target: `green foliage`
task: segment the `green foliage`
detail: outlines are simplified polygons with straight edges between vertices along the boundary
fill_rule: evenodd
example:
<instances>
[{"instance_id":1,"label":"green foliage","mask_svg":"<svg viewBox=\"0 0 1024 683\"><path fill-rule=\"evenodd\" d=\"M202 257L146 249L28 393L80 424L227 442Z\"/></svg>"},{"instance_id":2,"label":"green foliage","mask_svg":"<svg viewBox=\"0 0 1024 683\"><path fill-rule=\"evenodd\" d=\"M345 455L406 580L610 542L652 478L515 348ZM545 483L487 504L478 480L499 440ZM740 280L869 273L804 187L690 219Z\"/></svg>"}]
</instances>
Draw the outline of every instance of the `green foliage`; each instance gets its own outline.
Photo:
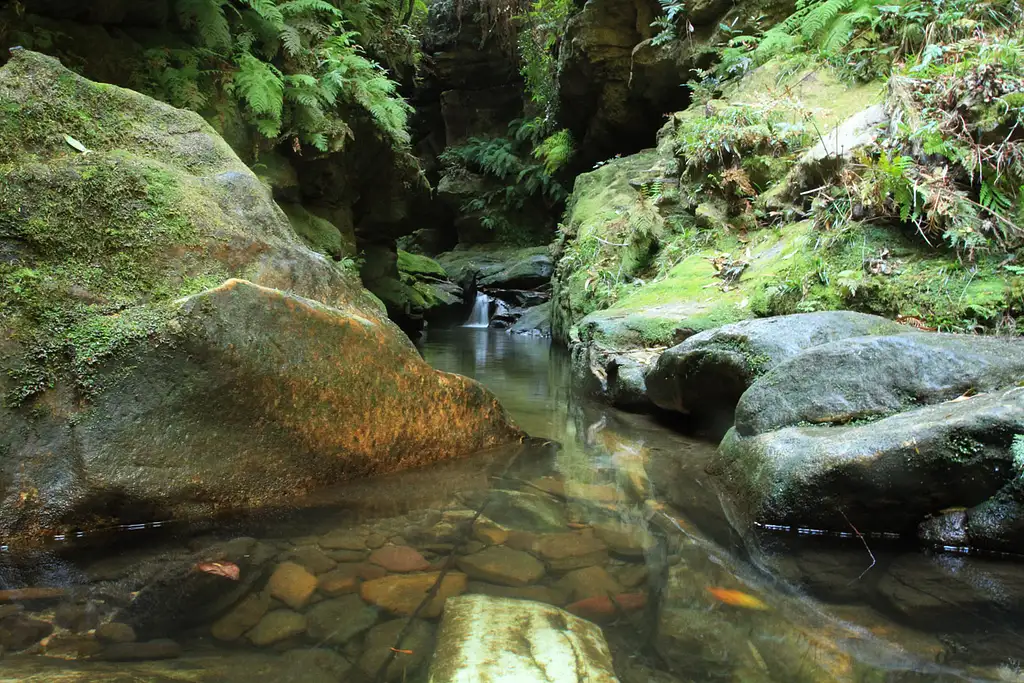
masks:
<instances>
[{"instance_id":1,"label":"green foliage","mask_svg":"<svg viewBox=\"0 0 1024 683\"><path fill-rule=\"evenodd\" d=\"M704 115L693 112L683 118L676 127L676 155L683 159L689 172L697 177L719 168L723 168L751 155L766 155L785 156L809 141L801 115L796 112L788 112L776 102L764 105L744 104L715 108L711 102L709 113Z\"/></svg>"},{"instance_id":2,"label":"green foliage","mask_svg":"<svg viewBox=\"0 0 1024 683\"><path fill-rule=\"evenodd\" d=\"M367 57L356 39L360 34L348 26L377 28L376 36L397 22L398 8L387 4L316 0L176 0L175 9L179 23L195 37L196 46L189 49L157 49L147 53L150 77L146 85L151 92L177 106L201 110L209 105L207 93L222 91L235 99L259 134L272 141L292 140L292 146L311 145L323 153L340 149L353 132L346 120L352 110L364 112L384 138L399 147L409 143L407 120L411 109L397 92L397 85L377 63ZM402 46L406 59L414 62L414 51Z\"/></svg>"},{"instance_id":3,"label":"green foliage","mask_svg":"<svg viewBox=\"0 0 1024 683\"><path fill-rule=\"evenodd\" d=\"M567 191L555 174L571 157L573 146L571 136L564 130L545 137L546 127L541 119L514 120L509 126L509 137L493 138L472 138L462 145L448 148L438 157L447 168L447 173L456 175L468 171L484 175L493 188L466 202L461 210L470 213L484 212L481 220L485 228L499 231L508 227L504 214L520 210L531 200L540 200L550 208L559 206L567 196Z\"/></svg>"},{"instance_id":4,"label":"green foliage","mask_svg":"<svg viewBox=\"0 0 1024 683\"><path fill-rule=\"evenodd\" d=\"M657 28L658 32L652 40L652 45L662 45L678 39L677 30L677 25L681 17L685 18L685 0L659 0L663 15L655 19L651 24L652 28ZM687 30L692 31L692 27L687 20Z\"/></svg>"},{"instance_id":5,"label":"green foliage","mask_svg":"<svg viewBox=\"0 0 1024 683\"><path fill-rule=\"evenodd\" d=\"M564 32L565 24L576 8L572 0L533 0L525 16L520 18L522 26L519 32L518 40L520 63L520 71L525 83L525 91L542 119L553 122L557 114L558 96L556 77L556 48L558 40Z\"/></svg>"}]
</instances>

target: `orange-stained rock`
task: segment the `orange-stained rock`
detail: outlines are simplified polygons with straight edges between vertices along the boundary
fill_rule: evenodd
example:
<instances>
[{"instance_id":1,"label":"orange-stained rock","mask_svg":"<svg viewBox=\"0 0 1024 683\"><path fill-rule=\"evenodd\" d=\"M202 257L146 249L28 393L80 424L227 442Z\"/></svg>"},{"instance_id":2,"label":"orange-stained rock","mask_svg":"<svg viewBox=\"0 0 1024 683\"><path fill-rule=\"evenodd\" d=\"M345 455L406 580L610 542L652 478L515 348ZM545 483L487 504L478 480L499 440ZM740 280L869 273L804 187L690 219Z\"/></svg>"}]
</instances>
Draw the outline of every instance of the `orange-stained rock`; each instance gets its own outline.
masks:
<instances>
[{"instance_id":1,"label":"orange-stained rock","mask_svg":"<svg viewBox=\"0 0 1024 683\"><path fill-rule=\"evenodd\" d=\"M359 587L360 581L357 571L353 571L355 567L343 569L336 569L319 576L318 581L317 590L326 595L333 596L357 592Z\"/></svg>"},{"instance_id":2,"label":"orange-stained rock","mask_svg":"<svg viewBox=\"0 0 1024 683\"><path fill-rule=\"evenodd\" d=\"M0 223L17 246L17 261L34 269L29 296L15 297L0 317L0 395L28 394L37 410L15 410L0 402L0 537L28 536L60 528L111 524L110 492L156 519L207 517L230 509L291 503L298 496L333 483L428 464L518 440L522 436L492 394L473 380L433 370L361 285L356 273L307 248L269 191L201 117L125 89L92 83L43 55L21 49L0 70L0 100L15 131L31 116L33 137L26 145L6 145L2 151L5 183L0 198ZM63 353L42 359L35 346L48 335L59 337ZM39 329L35 302L45 302L56 329ZM89 154L70 153L64 134L74 133ZM7 380L14 369L33 383ZM82 120L103 122L83 128Z\"/></svg>"},{"instance_id":3,"label":"orange-stained rock","mask_svg":"<svg viewBox=\"0 0 1024 683\"><path fill-rule=\"evenodd\" d=\"M406 546L386 546L373 551L368 559L372 563L378 565L391 572L408 573L406 572L425 571L430 567L430 563L416 549Z\"/></svg>"},{"instance_id":4,"label":"orange-stained rock","mask_svg":"<svg viewBox=\"0 0 1024 683\"><path fill-rule=\"evenodd\" d=\"M360 596L366 601L399 616L410 616L415 611L437 579L440 571L422 574L390 575L382 578L364 582L360 588ZM435 617L441 614L445 599L464 593L467 586L467 575L450 571L442 580L437 593L418 616L425 618Z\"/></svg>"},{"instance_id":5,"label":"orange-stained rock","mask_svg":"<svg viewBox=\"0 0 1024 683\"><path fill-rule=\"evenodd\" d=\"M268 580L267 587L270 595L294 609L300 609L307 604L317 586L317 578L305 568L292 562L284 562L279 564Z\"/></svg>"}]
</instances>

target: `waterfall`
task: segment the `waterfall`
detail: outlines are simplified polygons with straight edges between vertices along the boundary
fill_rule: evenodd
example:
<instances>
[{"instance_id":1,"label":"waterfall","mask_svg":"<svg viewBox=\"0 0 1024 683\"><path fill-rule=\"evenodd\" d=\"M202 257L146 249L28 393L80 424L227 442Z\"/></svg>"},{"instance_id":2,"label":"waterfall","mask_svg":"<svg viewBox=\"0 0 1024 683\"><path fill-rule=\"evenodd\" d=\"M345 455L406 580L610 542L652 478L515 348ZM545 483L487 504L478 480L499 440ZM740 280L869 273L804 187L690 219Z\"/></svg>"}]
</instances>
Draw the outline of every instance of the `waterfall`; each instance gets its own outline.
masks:
<instances>
[{"instance_id":1,"label":"waterfall","mask_svg":"<svg viewBox=\"0 0 1024 683\"><path fill-rule=\"evenodd\" d=\"M463 327L478 328L487 328L489 325L490 299L486 294L481 293L477 293L471 313Z\"/></svg>"}]
</instances>

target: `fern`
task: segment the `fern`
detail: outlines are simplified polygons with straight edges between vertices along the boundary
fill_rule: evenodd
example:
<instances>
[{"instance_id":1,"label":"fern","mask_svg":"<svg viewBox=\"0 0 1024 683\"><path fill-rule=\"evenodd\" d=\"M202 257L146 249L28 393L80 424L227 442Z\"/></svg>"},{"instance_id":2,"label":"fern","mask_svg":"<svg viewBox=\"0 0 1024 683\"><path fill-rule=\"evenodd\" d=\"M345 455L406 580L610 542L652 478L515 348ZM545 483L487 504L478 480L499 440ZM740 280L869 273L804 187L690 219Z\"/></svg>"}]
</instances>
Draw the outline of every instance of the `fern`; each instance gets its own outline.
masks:
<instances>
[{"instance_id":1,"label":"fern","mask_svg":"<svg viewBox=\"0 0 1024 683\"><path fill-rule=\"evenodd\" d=\"M178 0L176 7L179 22L185 28L195 29L200 39L201 44L207 47L217 49L226 49L230 47L232 42L231 30L223 7L228 4L230 0Z\"/></svg>"},{"instance_id":2,"label":"fern","mask_svg":"<svg viewBox=\"0 0 1024 683\"><path fill-rule=\"evenodd\" d=\"M276 122L279 129L284 102L284 82L281 72L275 67L247 53L243 53L238 59L239 69L234 75L230 88L232 92L245 102L257 117L264 122L263 131L274 129L266 127L266 122Z\"/></svg>"},{"instance_id":3,"label":"fern","mask_svg":"<svg viewBox=\"0 0 1024 683\"><path fill-rule=\"evenodd\" d=\"M534 148L532 154L534 158L543 162L546 173L550 175L554 174L568 163L574 152L572 136L566 128L549 136Z\"/></svg>"}]
</instances>

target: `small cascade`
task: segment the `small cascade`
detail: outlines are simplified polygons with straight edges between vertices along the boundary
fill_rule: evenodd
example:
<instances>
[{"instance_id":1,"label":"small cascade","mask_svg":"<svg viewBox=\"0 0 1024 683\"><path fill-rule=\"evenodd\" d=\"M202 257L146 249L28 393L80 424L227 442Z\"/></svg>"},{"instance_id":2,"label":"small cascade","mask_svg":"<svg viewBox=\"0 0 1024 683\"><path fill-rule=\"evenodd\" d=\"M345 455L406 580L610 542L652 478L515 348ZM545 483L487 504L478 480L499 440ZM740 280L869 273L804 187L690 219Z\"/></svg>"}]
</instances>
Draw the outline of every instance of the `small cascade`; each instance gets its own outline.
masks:
<instances>
[{"instance_id":1,"label":"small cascade","mask_svg":"<svg viewBox=\"0 0 1024 683\"><path fill-rule=\"evenodd\" d=\"M490 298L485 294L477 292L473 308L468 319L462 327L477 328L488 328L490 320Z\"/></svg>"}]
</instances>

